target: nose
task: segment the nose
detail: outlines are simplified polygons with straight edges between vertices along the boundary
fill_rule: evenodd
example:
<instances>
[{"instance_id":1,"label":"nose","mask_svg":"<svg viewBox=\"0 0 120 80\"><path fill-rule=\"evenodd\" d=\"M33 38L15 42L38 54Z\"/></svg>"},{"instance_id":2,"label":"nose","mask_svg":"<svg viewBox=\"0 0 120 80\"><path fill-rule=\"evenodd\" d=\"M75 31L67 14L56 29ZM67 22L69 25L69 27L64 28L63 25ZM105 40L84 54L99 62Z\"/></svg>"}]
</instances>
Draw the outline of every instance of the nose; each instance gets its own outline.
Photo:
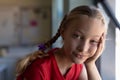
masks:
<instances>
[{"instance_id":1,"label":"nose","mask_svg":"<svg viewBox=\"0 0 120 80\"><path fill-rule=\"evenodd\" d=\"M78 45L78 51L81 52L87 52L89 48L89 45L87 41L80 41Z\"/></svg>"}]
</instances>

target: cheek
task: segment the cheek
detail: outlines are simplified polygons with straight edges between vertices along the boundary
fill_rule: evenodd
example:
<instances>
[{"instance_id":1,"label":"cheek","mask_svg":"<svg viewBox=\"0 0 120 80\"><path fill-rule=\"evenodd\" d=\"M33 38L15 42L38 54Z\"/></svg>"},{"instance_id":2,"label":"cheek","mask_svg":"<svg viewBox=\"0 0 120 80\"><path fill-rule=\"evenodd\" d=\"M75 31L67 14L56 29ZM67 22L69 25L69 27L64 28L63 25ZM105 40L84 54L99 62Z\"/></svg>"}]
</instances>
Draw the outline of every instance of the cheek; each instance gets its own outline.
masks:
<instances>
[{"instance_id":1,"label":"cheek","mask_svg":"<svg viewBox=\"0 0 120 80\"><path fill-rule=\"evenodd\" d=\"M69 48L69 50L72 49L74 49L78 44L79 43L69 38L69 40L66 40L64 44L65 46Z\"/></svg>"},{"instance_id":2,"label":"cheek","mask_svg":"<svg viewBox=\"0 0 120 80\"><path fill-rule=\"evenodd\" d=\"M66 51L66 52L70 52L71 51L73 46L72 46L71 42L72 43L71 41L64 41L64 47Z\"/></svg>"},{"instance_id":3,"label":"cheek","mask_svg":"<svg viewBox=\"0 0 120 80\"><path fill-rule=\"evenodd\" d=\"M92 47L89 49L90 57L92 57L95 53L97 49L97 45L96 47Z\"/></svg>"},{"instance_id":4,"label":"cheek","mask_svg":"<svg viewBox=\"0 0 120 80\"><path fill-rule=\"evenodd\" d=\"M77 45L75 41L71 40L67 41L64 43L64 48L67 53L72 54L72 53L76 48Z\"/></svg>"}]
</instances>

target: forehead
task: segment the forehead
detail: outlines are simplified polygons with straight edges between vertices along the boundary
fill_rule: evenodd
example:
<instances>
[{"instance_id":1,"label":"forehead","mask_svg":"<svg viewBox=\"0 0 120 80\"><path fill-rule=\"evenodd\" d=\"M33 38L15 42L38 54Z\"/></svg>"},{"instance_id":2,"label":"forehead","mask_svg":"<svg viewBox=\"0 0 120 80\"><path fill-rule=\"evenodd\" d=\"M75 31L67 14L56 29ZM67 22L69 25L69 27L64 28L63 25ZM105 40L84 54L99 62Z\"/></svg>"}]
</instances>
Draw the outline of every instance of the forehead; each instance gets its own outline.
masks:
<instances>
[{"instance_id":1,"label":"forehead","mask_svg":"<svg viewBox=\"0 0 120 80\"><path fill-rule=\"evenodd\" d=\"M94 18L92 16L92 18L85 15L81 16L79 18L71 20L68 25L68 28L69 30L75 32L73 31L78 31L85 34L86 35L102 35L103 32L105 32L105 26L100 19Z\"/></svg>"}]
</instances>

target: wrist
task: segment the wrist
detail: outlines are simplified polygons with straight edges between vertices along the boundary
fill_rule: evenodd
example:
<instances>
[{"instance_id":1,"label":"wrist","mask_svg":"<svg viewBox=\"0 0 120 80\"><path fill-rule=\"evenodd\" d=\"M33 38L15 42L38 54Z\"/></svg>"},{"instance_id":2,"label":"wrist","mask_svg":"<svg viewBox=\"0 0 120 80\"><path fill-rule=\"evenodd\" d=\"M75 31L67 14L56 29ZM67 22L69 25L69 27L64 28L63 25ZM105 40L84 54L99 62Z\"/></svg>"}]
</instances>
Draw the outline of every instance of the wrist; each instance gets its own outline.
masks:
<instances>
[{"instance_id":1,"label":"wrist","mask_svg":"<svg viewBox=\"0 0 120 80\"><path fill-rule=\"evenodd\" d=\"M96 65L95 62L96 61L91 61L93 62L85 62L85 66L87 67L88 66L92 66Z\"/></svg>"}]
</instances>

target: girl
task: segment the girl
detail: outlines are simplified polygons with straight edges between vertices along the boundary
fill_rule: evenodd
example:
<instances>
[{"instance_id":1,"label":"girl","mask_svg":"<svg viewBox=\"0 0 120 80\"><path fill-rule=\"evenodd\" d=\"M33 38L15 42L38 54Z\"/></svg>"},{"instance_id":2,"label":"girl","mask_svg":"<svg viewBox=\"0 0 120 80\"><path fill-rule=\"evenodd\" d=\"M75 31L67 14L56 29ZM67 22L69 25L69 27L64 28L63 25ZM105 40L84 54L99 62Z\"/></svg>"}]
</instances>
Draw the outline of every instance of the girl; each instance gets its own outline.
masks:
<instances>
[{"instance_id":1,"label":"girl","mask_svg":"<svg viewBox=\"0 0 120 80\"><path fill-rule=\"evenodd\" d=\"M39 46L40 50L37 51L32 54L29 55L20 61L17 67L17 80L101 80L100 74L99 73L96 67L95 63L96 61L103 51L105 38L107 29L104 18L102 14L97 8L88 6L81 6L74 8L71 12L66 15L65 16L62 21L57 33L52 39L45 43ZM46 53L46 49L50 47L57 39L60 35L61 36L63 40L63 46L60 48L56 48L52 49L47 52Z\"/></svg>"}]
</instances>

